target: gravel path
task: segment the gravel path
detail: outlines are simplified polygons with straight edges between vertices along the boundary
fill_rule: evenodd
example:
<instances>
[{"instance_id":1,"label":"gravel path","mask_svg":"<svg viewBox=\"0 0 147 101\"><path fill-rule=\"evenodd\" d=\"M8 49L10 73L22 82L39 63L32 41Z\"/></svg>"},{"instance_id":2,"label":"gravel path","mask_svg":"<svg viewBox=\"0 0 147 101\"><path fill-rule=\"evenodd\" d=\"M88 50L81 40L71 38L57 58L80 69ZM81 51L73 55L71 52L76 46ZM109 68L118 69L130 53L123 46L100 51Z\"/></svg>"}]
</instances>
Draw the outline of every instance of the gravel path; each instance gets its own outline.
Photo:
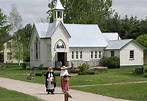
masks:
<instances>
[{"instance_id":1,"label":"gravel path","mask_svg":"<svg viewBox=\"0 0 147 101\"><path fill-rule=\"evenodd\" d=\"M0 76L0 87L7 88L9 90L13 90L23 93L33 96L34 96L40 99L47 101L64 101L64 96L62 90L58 87L55 88L55 94L53 95L47 95L45 90L45 86L42 84L30 83L22 81L9 79L7 78L1 78ZM129 100L117 99L105 96L89 93L84 92L70 89L71 90L67 93L71 94L72 98L69 98L69 101L127 101Z\"/></svg>"}]
</instances>

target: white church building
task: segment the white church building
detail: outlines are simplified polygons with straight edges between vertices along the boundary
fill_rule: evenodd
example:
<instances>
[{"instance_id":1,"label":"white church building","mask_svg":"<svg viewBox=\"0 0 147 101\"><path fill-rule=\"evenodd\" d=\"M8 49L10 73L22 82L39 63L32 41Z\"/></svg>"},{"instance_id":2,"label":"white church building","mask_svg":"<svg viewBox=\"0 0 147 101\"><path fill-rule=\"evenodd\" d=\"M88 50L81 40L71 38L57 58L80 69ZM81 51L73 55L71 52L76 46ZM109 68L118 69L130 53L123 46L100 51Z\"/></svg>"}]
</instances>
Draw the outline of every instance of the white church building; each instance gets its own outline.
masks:
<instances>
[{"instance_id":1,"label":"white church building","mask_svg":"<svg viewBox=\"0 0 147 101\"><path fill-rule=\"evenodd\" d=\"M30 49L30 65L34 66L35 67L39 67L42 63L44 67L56 67L60 66L60 62L63 65L71 67L76 67L82 63L87 63L91 66L100 66L100 60L104 59L103 58L103 57L107 57L116 56L120 58L120 67L129 66L142 66L144 65L143 58L143 51L144 47L134 40L132 39L121 39L118 34L119 33L102 33L97 24L65 24L63 20L63 17L64 9L60 1L61 0L57 0L57 1L53 10L54 22L52 23L41 23L43 22L35 23L33 25L33 29L32 34L29 45Z\"/></svg>"}]
</instances>

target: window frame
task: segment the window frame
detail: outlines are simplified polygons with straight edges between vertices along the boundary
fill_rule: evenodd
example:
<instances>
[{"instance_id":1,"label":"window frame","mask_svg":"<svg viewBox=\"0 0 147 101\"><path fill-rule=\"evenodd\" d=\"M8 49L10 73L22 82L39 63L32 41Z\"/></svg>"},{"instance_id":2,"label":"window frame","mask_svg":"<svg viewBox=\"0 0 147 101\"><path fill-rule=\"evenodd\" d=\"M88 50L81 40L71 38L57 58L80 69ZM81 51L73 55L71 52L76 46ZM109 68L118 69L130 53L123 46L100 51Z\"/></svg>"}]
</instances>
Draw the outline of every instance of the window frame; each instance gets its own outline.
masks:
<instances>
[{"instance_id":1,"label":"window frame","mask_svg":"<svg viewBox=\"0 0 147 101\"><path fill-rule=\"evenodd\" d=\"M115 51L114 50L109 52L111 52L111 57L114 56L115 56Z\"/></svg>"},{"instance_id":2,"label":"window frame","mask_svg":"<svg viewBox=\"0 0 147 101\"><path fill-rule=\"evenodd\" d=\"M134 59L134 50L130 50L129 53L129 58L130 60Z\"/></svg>"}]
</instances>

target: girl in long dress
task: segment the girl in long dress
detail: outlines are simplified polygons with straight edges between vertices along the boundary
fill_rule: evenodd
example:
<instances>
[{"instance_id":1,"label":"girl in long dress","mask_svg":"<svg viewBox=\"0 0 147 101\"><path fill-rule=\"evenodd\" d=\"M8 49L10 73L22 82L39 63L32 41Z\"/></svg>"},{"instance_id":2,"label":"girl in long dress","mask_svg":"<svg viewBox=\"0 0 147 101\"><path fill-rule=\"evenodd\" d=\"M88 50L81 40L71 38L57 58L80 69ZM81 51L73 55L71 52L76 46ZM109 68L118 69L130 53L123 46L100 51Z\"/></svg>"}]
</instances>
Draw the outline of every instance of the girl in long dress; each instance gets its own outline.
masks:
<instances>
[{"instance_id":1,"label":"girl in long dress","mask_svg":"<svg viewBox=\"0 0 147 101\"><path fill-rule=\"evenodd\" d=\"M48 94L51 92L51 94L54 94L55 89L56 85L56 82L53 81L55 81L55 77L54 72L53 73L51 66L50 68L49 66L48 71L46 74L46 81L45 79L46 83L45 87L46 85L46 90Z\"/></svg>"},{"instance_id":2,"label":"girl in long dress","mask_svg":"<svg viewBox=\"0 0 147 101\"><path fill-rule=\"evenodd\" d=\"M69 74L67 70L67 67L63 66L64 67L61 67L60 75L61 81L61 89L65 91L69 91L69 85L68 80L65 80L66 77L69 77Z\"/></svg>"}]
</instances>

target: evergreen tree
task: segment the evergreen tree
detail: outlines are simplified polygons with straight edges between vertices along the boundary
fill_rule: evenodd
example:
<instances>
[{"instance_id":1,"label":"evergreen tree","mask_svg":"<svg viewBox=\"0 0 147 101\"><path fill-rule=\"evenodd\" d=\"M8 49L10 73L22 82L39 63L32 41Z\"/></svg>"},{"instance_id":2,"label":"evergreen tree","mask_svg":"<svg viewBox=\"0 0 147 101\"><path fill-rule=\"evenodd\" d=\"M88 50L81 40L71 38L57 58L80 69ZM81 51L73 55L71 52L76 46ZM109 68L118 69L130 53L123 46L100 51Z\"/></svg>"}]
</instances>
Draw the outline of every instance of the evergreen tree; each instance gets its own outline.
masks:
<instances>
[{"instance_id":1,"label":"evergreen tree","mask_svg":"<svg viewBox=\"0 0 147 101\"><path fill-rule=\"evenodd\" d=\"M3 44L9 39L10 39L9 31L10 27L10 24L7 23L7 16L4 14L3 13L1 7L0 9L0 51L3 50Z\"/></svg>"}]
</instances>

